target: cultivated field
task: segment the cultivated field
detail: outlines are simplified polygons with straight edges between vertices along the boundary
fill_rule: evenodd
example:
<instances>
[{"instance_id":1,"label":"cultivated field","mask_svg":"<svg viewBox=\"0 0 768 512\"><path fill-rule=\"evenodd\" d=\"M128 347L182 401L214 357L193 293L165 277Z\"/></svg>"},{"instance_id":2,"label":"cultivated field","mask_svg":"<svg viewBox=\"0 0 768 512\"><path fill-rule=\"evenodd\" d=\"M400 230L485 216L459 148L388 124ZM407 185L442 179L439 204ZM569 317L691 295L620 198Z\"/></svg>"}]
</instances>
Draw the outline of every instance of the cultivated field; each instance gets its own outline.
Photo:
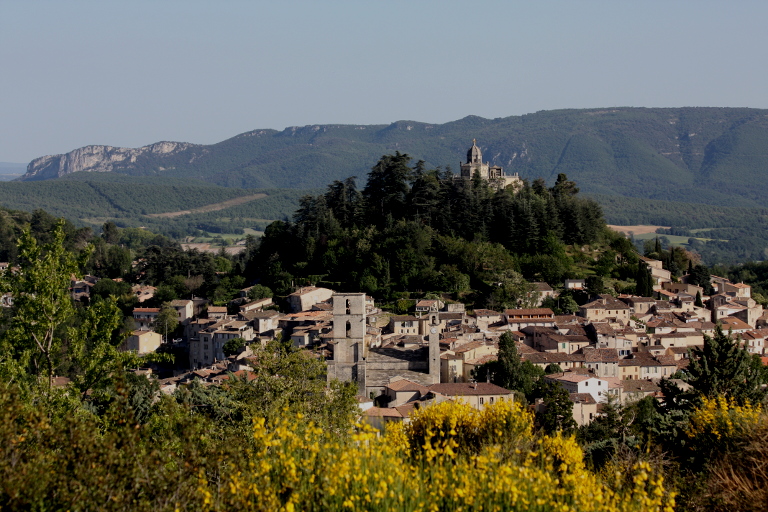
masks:
<instances>
[{"instance_id":1,"label":"cultivated field","mask_svg":"<svg viewBox=\"0 0 768 512\"><path fill-rule=\"evenodd\" d=\"M198 208L173 212L168 212L156 214L148 214L147 217L162 218L171 218L186 215L200 213L204 213L221 210L231 207L236 206L267 197L267 194L261 193L252 195L240 197L218 203L206 205Z\"/></svg>"},{"instance_id":2,"label":"cultivated field","mask_svg":"<svg viewBox=\"0 0 768 512\"><path fill-rule=\"evenodd\" d=\"M668 229L670 226L644 225L623 226L617 225L607 225L611 229L628 235L631 233L634 235L639 235L651 233L655 233L657 229L661 228Z\"/></svg>"}]
</instances>

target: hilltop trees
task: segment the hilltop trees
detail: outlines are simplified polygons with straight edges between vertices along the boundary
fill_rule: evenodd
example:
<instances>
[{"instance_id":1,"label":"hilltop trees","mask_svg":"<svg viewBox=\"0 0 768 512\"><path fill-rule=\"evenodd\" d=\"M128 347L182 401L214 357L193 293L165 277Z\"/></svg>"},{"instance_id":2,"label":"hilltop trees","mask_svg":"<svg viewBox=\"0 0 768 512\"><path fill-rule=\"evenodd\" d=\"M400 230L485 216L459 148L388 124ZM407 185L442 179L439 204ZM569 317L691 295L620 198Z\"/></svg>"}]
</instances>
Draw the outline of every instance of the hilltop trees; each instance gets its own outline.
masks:
<instances>
[{"instance_id":1,"label":"hilltop trees","mask_svg":"<svg viewBox=\"0 0 768 512\"><path fill-rule=\"evenodd\" d=\"M261 283L282 294L290 291L290 285L328 283L332 286L359 290L385 297L396 291L415 290L450 291L476 289L479 304L518 308L528 300L522 277L557 280L565 276L573 264L565 250L566 244L588 244L599 240L604 225L600 208L596 203L579 197L575 185L562 175L550 190L542 180L518 190L496 190L477 175L469 180L454 179L452 172L439 169L428 170L421 161L411 167L411 157L397 152L383 157L372 168L362 193L356 189L354 178L333 182L321 196L303 196L292 223L279 221L269 225L257 249L248 252L243 263L248 280L261 279Z\"/></svg>"}]
</instances>

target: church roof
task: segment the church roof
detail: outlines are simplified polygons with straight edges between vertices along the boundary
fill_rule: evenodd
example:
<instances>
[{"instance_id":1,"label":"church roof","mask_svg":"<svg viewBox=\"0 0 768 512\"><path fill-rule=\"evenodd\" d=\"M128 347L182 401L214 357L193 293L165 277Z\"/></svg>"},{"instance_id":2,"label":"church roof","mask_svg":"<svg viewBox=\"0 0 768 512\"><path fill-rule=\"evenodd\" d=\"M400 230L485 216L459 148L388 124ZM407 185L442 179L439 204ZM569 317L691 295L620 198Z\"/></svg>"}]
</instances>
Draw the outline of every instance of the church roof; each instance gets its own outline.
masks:
<instances>
[{"instance_id":1,"label":"church roof","mask_svg":"<svg viewBox=\"0 0 768 512\"><path fill-rule=\"evenodd\" d=\"M472 147L468 149L467 156L467 163L482 162L482 153L480 149L476 144L476 142L473 138L473 143Z\"/></svg>"}]
</instances>

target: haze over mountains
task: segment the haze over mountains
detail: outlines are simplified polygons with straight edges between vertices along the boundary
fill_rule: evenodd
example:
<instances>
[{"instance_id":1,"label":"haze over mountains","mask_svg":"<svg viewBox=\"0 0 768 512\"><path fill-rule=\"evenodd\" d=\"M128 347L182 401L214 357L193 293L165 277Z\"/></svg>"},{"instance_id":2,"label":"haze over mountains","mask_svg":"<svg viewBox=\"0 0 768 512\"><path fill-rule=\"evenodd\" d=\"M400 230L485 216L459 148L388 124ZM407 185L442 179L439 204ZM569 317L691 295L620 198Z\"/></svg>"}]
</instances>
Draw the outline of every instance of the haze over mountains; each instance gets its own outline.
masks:
<instances>
[{"instance_id":1,"label":"haze over mountains","mask_svg":"<svg viewBox=\"0 0 768 512\"><path fill-rule=\"evenodd\" d=\"M473 116L441 125L402 120L388 125L319 125L273 130L255 130L212 145L162 142L136 149L88 146L66 154L32 160L22 180L47 180L78 171L106 171L128 175L193 179L219 186L243 188L315 188L354 175L362 179L381 155L398 151L426 161L428 166L450 166L456 171L474 137L483 150L485 159L527 179L543 177L550 183L561 171L579 183L582 192L744 207L768 207L768 199L756 185L768 174L768 110L741 108L612 108L604 109L547 111L491 120Z\"/></svg>"}]
</instances>

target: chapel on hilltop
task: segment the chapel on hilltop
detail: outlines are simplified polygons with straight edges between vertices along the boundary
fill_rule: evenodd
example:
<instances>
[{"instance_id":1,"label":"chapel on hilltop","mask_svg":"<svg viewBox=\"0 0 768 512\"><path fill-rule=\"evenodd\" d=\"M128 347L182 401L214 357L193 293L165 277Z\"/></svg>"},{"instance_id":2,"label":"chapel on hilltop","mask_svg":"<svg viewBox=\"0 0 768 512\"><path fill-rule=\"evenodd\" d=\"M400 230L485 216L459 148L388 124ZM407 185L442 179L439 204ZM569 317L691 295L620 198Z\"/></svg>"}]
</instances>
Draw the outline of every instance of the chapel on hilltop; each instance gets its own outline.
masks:
<instances>
[{"instance_id":1,"label":"chapel on hilltop","mask_svg":"<svg viewBox=\"0 0 768 512\"><path fill-rule=\"evenodd\" d=\"M467 159L466 163L460 163L460 175L458 179L470 180L476 172L493 187L497 189L504 189L511 185L517 190L522 187L522 181L517 173L507 176L504 172L502 167L496 165L491 166L489 162L483 162L482 157L482 152L476 143L476 139L473 139L473 144L467 152Z\"/></svg>"}]
</instances>

